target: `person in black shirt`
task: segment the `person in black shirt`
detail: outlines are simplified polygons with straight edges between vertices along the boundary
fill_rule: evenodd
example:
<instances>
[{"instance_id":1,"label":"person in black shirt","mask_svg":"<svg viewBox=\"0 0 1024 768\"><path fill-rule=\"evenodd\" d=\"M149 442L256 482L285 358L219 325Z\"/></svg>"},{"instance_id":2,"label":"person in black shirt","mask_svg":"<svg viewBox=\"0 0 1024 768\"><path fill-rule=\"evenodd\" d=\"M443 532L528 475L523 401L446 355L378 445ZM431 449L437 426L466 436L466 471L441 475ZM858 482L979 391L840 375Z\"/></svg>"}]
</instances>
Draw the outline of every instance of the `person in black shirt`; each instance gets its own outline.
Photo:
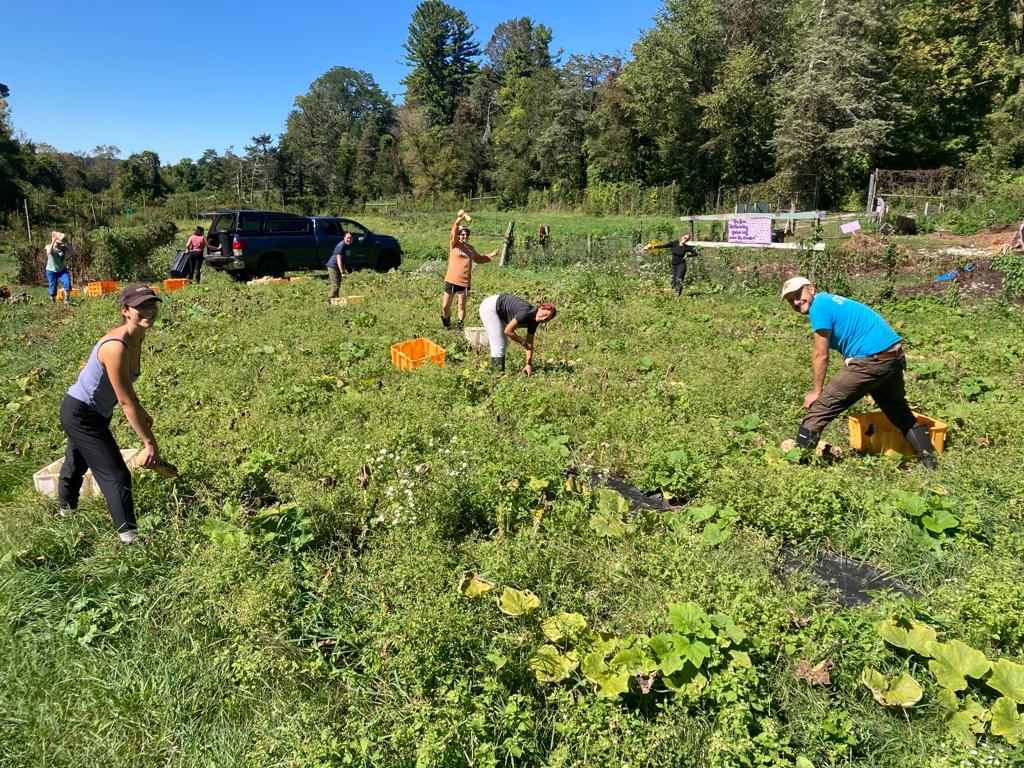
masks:
<instances>
[{"instance_id":1,"label":"person in black shirt","mask_svg":"<svg viewBox=\"0 0 1024 768\"><path fill-rule=\"evenodd\" d=\"M675 291L677 296L681 295L684 285L685 276L687 268L686 260L687 256L697 256L697 249L687 244L690 239L690 234L684 234L676 241L661 245L649 245L644 247L644 251L671 249L671 286Z\"/></svg>"},{"instance_id":2,"label":"person in black shirt","mask_svg":"<svg viewBox=\"0 0 1024 768\"><path fill-rule=\"evenodd\" d=\"M526 364L522 371L529 377L533 372L532 362L534 347L534 336L538 326L555 317L556 309L552 303L542 303L535 307L519 297L508 294L487 296L480 304L479 315L488 335L492 367L505 371L505 351L509 339L524 347L526 355ZM526 328L525 339L515 332L518 328Z\"/></svg>"}]
</instances>

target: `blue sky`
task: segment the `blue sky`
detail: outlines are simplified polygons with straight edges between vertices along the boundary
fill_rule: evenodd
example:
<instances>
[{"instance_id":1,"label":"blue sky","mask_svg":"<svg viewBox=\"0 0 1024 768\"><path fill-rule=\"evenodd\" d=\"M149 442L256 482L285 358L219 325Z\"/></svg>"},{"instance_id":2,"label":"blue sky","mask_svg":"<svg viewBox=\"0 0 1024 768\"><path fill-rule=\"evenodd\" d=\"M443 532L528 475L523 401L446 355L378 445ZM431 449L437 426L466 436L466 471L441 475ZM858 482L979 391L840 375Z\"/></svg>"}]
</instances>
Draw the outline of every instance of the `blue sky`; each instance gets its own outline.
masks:
<instances>
[{"instance_id":1,"label":"blue sky","mask_svg":"<svg viewBox=\"0 0 1024 768\"><path fill-rule=\"evenodd\" d=\"M196 2L108 1L92 3L43 0L43 5L15 1L3 12L5 32L0 47L0 81L10 88L11 121L21 136L68 151L89 151L99 143L119 146L123 156L145 149L156 150L165 164L187 156L198 158L206 148L241 150L252 135L267 132L277 138L296 97L306 92L310 83L334 65L368 71L383 89L400 99L405 40L416 0L365 2ZM524 15L553 29L553 50L563 49L565 54L627 53L643 29L651 28L661 0L521 0L513 4L472 0L451 2L478 27L477 40L483 48L497 22Z\"/></svg>"}]
</instances>

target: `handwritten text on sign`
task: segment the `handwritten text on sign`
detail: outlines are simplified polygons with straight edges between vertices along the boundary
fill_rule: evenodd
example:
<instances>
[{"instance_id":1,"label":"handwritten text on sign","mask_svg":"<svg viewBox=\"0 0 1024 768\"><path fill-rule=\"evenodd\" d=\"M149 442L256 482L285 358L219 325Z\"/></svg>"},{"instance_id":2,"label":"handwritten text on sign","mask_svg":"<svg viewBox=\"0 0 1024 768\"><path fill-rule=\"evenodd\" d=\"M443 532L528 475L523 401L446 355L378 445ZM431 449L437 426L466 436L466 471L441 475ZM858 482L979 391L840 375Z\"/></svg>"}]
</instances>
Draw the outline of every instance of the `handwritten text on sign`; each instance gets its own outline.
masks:
<instances>
[{"instance_id":1,"label":"handwritten text on sign","mask_svg":"<svg viewBox=\"0 0 1024 768\"><path fill-rule=\"evenodd\" d=\"M746 244L771 244L772 220L768 218L757 218L755 219L731 219L728 223L728 239L729 243Z\"/></svg>"}]
</instances>

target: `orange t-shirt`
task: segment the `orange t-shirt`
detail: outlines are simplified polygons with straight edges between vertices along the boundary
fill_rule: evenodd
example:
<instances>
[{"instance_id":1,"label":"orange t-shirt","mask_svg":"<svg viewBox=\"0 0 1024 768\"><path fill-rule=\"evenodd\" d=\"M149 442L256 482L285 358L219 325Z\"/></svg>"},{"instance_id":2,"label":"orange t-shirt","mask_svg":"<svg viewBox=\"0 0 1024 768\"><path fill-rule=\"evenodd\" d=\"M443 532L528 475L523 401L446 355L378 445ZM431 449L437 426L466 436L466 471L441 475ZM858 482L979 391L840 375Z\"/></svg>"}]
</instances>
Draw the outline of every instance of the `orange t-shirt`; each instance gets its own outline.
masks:
<instances>
[{"instance_id":1,"label":"orange t-shirt","mask_svg":"<svg viewBox=\"0 0 1024 768\"><path fill-rule=\"evenodd\" d=\"M472 266L474 262L485 263L488 259L479 255L477 251L468 243L454 245L450 248L448 266L444 282L469 289L470 285Z\"/></svg>"}]
</instances>

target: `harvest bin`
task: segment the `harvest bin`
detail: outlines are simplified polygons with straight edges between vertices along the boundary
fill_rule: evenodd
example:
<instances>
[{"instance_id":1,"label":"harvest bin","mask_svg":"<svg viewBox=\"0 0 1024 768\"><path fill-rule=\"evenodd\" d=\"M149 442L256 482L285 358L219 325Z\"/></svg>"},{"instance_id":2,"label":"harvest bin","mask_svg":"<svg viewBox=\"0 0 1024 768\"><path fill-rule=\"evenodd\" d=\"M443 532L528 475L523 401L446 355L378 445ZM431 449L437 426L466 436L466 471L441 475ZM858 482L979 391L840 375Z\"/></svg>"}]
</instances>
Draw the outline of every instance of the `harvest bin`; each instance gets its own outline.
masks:
<instances>
[{"instance_id":1,"label":"harvest bin","mask_svg":"<svg viewBox=\"0 0 1024 768\"><path fill-rule=\"evenodd\" d=\"M362 305L365 301L365 297L361 295L353 295L349 296L341 296L330 299L331 306L347 306Z\"/></svg>"},{"instance_id":2,"label":"harvest bin","mask_svg":"<svg viewBox=\"0 0 1024 768\"><path fill-rule=\"evenodd\" d=\"M89 283L86 287L86 292L89 297L96 297L115 292L119 289L119 283L116 281L95 281Z\"/></svg>"},{"instance_id":3,"label":"harvest bin","mask_svg":"<svg viewBox=\"0 0 1024 768\"><path fill-rule=\"evenodd\" d=\"M885 455L901 454L912 458L915 453L903 434L895 427L880 410L865 413L849 415L848 420L851 447L855 450ZM929 427L931 441L936 453L942 454L947 433L947 424L915 412L917 422Z\"/></svg>"},{"instance_id":4,"label":"harvest bin","mask_svg":"<svg viewBox=\"0 0 1024 768\"><path fill-rule=\"evenodd\" d=\"M391 349L393 366L401 370L412 370L428 363L432 363L441 367L445 366L445 349L426 338L417 338L393 345Z\"/></svg>"},{"instance_id":5,"label":"harvest bin","mask_svg":"<svg viewBox=\"0 0 1024 768\"><path fill-rule=\"evenodd\" d=\"M64 457L61 458L40 470L33 475L33 480L36 490L44 496L57 497L58 489L59 475L63 465ZM82 496L100 495L100 491L90 470L84 475L81 491ZM122 456L132 473L135 469L129 460L140 451L136 448L120 450Z\"/></svg>"},{"instance_id":6,"label":"harvest bin","mask_svg":"<svg viewBox=\"0 0 1024 768\"><path fill-rule=\"evenodd\" d=\"M464 335L470 347L477 351L481 351L490 344L484 327L466 327L464 330Z\"/></svg>"},{"instance_id":7,"label":"harvest bin","mask_svg":"<svg viewBox=\"0 0 1024 768\"><path fill-rule=\"evenodd\" d=\"M170 278L163 281L163 289L168 292L185 288L188 284L189 280L185 278Z\"/></svg>"}]
</instances>

